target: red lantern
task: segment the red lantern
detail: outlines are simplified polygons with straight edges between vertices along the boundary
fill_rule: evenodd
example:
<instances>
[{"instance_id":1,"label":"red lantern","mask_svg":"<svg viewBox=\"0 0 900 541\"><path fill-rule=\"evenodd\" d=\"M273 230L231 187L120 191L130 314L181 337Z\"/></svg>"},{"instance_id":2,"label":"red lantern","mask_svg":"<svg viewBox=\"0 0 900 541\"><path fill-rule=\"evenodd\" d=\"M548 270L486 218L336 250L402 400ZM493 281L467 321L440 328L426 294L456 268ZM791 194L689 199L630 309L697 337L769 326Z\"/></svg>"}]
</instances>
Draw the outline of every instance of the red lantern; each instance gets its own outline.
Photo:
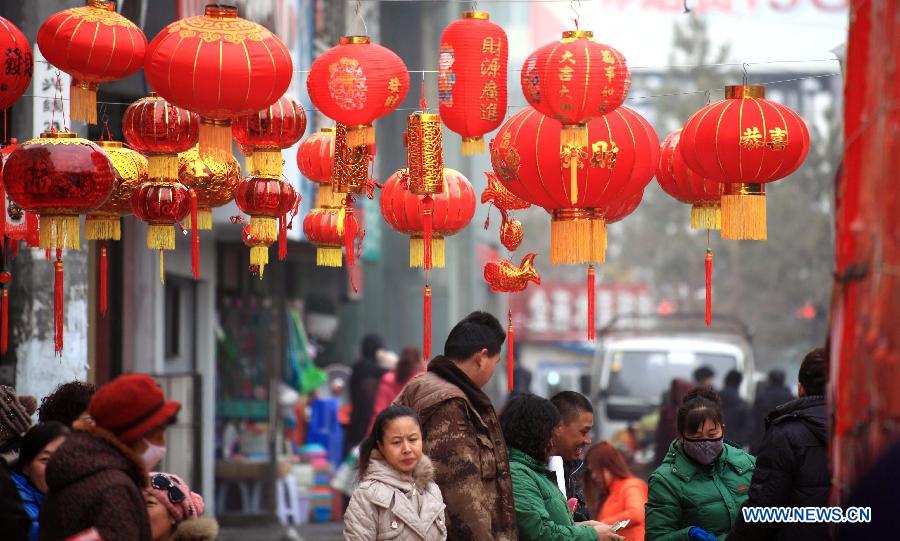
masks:
<instances>
[{"instance_id":1,"label":"red lantern","mask_svg":"<svg viewBox=\"0 0 900 541\"><path fill-rule=\"evenodd\" d=\"M39 236L38 219L36 215L25 211L18 205L8 198L5 187L0 183L0 199L3 203L3 207L0 207L1 214L0 219L0 233L12 242L10 246L13 259L17 256L18 242L24 240L29 247L35 248L39 247ZM4 168L9 157L18 146L17 138L11 138L9 142L0 152L0 159Z\"/></svg>"},{"instance_id":2,"label":"red lantern","mask_svg":"<svg viewBox=\"0 0 900 541\"><path fill-rule=\"evenodd\" d=\"M453 22L444 31L441 38L439 62L438 91L440 114L445 126L462 136L462 154L469 155L485 152L483 135L496 129L505 118L507 105L507 85L508 39L503 29L491 21L488 12L466 11L462 19Z\"/></svg>"},{"instance_id":3,"label":"red lantern","mask_svg":"<svg viewBox=\"0 0 900 541\"><path fill-rule=\"evenodd\" d=\"M70 114L72 119L96 124L96 95L98 84L124 78L136 72L143 65L147 41L141 29L129 20L116 12L116 2L103 0L87 0L86 5L61 11L49 17L38 30L37 41L41 52L48 62L72 76Z\"/></svg>"},{"instance_id":4,"label":"red lantern","mask_svg":"<svg viewBox=\"0 0 900 541\"><path fill-rule=\"evenodd\" d=\"M305 218L303 224L304 233L308 240L316 247L317 261L318 266L338 267L342 266L343 226L341 219L342 197L338 194L333 194L330 185L324 184L319 187L316 207ZM355 220L352 214L351 219Z\"/></svg>"},{"instance_id":5,"label":"red lantern","mask_svg":"<svg viewBox=\"0 0 900 541\"><path fill-rule=\"evenodd\" d=\"M248 166L248 174L280 177L282 172L282 161L281 150L292 146L299 141L306 129L306 114L300 102L285 94L277 101L265 109L252 114L235 118L232 127L233 138L243 147L249 150L248 155L252 167Z\"/></svg>"},{"instance_id":6,"label":"red lantern","mask_svg":"<svg viewBox=\"0 0 900 541\"><path fill-rule=\"evenodd\" d=\"M390 113L403 101L409 86L409 75L406 66L398 56L387 48L372 43L368 36L346 36L340 38L340 43L319 56L313 63L307 81L308 93L315 107L326 116L348 127L347 144L352 147L374 144L375 140L372 124L375 120Z\"/></svg>"},{"instance_id":7,"label":"red lantern","mask_svg":"<svg viewBox=\"0 0 900 541\"><path fill-rule=\"evenodd\" d=\"M241 168L234 156L221 154L212 156L201 156L197 144L190 149L179 154L179 182L195 192L197 197L198 226L199 230L212 230L212 209L226 204L233 200L233 193L241 178ZM190 216L185 221L186 226L192 227Z\"/></svg>"},{"instance_id":8,"label":"red lantern","mask_svg":"<svg viewBox=\"0 0 900 541\"><path fill-rule=\"evenodd\" d=\"M609 113L622 104L630 87L631 77L624 58L615 48L594 41L592 32L580 30L564 32L561 41L549 43L538 49L525 60L521 74L521 86L526 99L539 112L563 123L561 146L572 144L581 147L587 146L587 135L586 124L590 120Z\"/></svg>"},{"instance_id":9,"label":"red lantern","mask_svg":"<svg viewBox=\"0 0 900 541\"><path fill-rule=\"evenodd\" d=\"M147 244L148 248L160 250L160 280L164 280L164 263L162 250L175 250L174 224L183 220L190 211L190 197L188 188L178 182L161 182L152 178L147 182L141 185L134 193L132 199L133 213L148 224Z\"/></svg>"},{"instance_id":10,"label":"red lantern","mask_svg":"<svg viewBox=\"0 0 900 541\"><path fill-rule=\"evenodd\" d=\"M561 165L557 139L562 128L559 122L542 115L530 107L508 118L491 143L491 159L494 172L506 188L521 199L542 207L552 214L551 231L551 261L554 265L605 261L605 222L599 217L609 204L641 191L653 177L659 157L659 142L651 125L633 110L623 106L608 114L588 123L589 150L569 148ZM574 191L569 176L569 170L577 173Z\"/></svg>"},{"instance_id":11,"label":"red lantern","mask_svg":"<svg viewBox=\"0 0 900 541\"><path fill-rule=\"evenodd\" d=\"M206 155L219 151L231 153L231 117L257 113L277 101L287 90L293 74L292 60L286 46L273 33L258 24L238 17L237 7L215 4L206 5L205 15L175 21L162 30L148 46L145 70L148 82L166 100L200 115L200 153Z\"/></svg>"},{"instance_id":12,"label":"red lantern","mask_svg":"<svg viewBox=\"0 0 900 541\"><path fill-rule=\"evenodd\" d=\"M656 177L661 188L669 195L681 202L692 205L691 214L691 228L696 229L721 229L721 215L720 202L723 190L723 185L713 180L707 179L691 170L686 164L680 152L679 143L682 129L679 129L668 135L662 144L659 164Z\"/></svg>"},{"instance_id":13,"label":"red lantern","mask_svg":"<svg viewBox=\"0 0 900 541\"><path fill-rule=\"evenodd\" d=\"M148 180L148 160L142 154L124 146L120 141L98 141L97 145L103 149L112 164L115 175L115 185L109 197L103 205L87 214L85 225L85 236L87 240L121 240L121 217L132 213L132 195L139 185Z\"/></svg>"},{"instance_id":14,"label":"red lantern","mask_svg":"<svg viewBox=\"0 0 900 541\"><path fill-rule=\"evenodd\" d=\"M283 216L295 209L299 201L299 196L288 182L266 177L249 177L244 179L239 183L235 192L235 202L240 210L250 215L248 234L258 240L258 246L265 249L251 250L251 265L259 265L268 261L268 246L280 238L280 244L286 245L286 230ZM282 227L279 233L278 221L282 217ZM280 245L279 251L284 251Z\"/></svg>"},{"instance_id":15,"label":"red lantern","mask_svg":"<svg viewBox=\"0 0 900 541\"><path fill-rule=\"evenodd\" d=\"M434 266L442 269L445 265L445 252L444 239L457 233L467 226L475 214L476 198L474 189L467 179L456 170L444 168L443 191L432 196L434 211L432 216L433 224L433 246ZM381 192L380 203L382 215L391 227L402 234L411 236L409 253L410 267L424 267L424 196L411 193L408 188L408 177L405 169L396 172L386 182Z\"/></svg>"},{"instance_id":16,"label":"red lantern","mask_svg":"<svg viewBox=\"0 0 900 541\"><path fill-rule=\"evenodd\" d=\"M0 74L0 110L6 110L21 97L29 86L33 73L33 56L31 47L29 42L20 29L5 18L0 17L0 51L6 51L5 69Z\"/></svg>"},{"instance_id":17,"label":"red lantern","mask_svg":"<svg viewBox=\"0 0 900 541\"><path fill-rule=\"evenodd\" d=\"M332 179L332 172L334 155L335 139L334 127L326 127L304 139L300 144L297 154L297 164L302 175L313 182L320 184L330 183Z\"/></svg>"},{"instance_id":18,"label":"red lantern","mask_svg":"<svg viewBox=\"0 0 900 541\"><path fill-rule=\"evenodd\" d=\"M751 240L763 240L767 237L764 183L776 181L789 175L801 165L809 150L809 133L804 121L790 108L764 98L765 88L760 85L726 87L726 99L706 106L691 117L682 131L679 144L681 154L689 168L701 175L725 184L725 190L722 199L722 237L728 239Z\"/></svg>"}]
</instances>

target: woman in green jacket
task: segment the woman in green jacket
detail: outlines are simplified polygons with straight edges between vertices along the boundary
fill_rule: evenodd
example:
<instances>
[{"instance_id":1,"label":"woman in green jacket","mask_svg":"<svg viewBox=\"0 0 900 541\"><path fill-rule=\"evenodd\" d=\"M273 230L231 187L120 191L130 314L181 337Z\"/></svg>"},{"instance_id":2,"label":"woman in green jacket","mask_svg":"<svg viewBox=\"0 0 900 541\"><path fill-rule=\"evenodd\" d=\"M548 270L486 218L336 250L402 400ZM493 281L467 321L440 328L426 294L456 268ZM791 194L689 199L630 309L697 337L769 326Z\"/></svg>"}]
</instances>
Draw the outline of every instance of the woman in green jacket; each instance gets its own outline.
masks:
<instances>
[{"instance_id":1,"label":"woman in green jacket","mask_svg":"<svg viewBox=\"0 0 900 541\"><path fill-rule=\"evenodd\" d=\"M521 394L510 399L500 416L499 420L509 452L510 466L516 515L520 541L620 541L624 539L612 532L609 526L595 521L575 523L564 496L557 486L554 473L547 466L550 454L552 437L561 420L558 410L549 400L530 394Z\"/></svg>"},{"instance_id":2,"label":"woman in green jacket","mask_svg":"<svg viewBox=\"0 0 900 541\"><path fill-rule=\"evenodd\" d=\"M756 459L741 449L724 442L724 418L719 396L709 387L697 387L686 395L676 417L677 440L673 441L662 463L649 477L649 497L646 506L646 539L656 541L723 541L730 531L747 496Z\"/></svg>"}]
</instances>

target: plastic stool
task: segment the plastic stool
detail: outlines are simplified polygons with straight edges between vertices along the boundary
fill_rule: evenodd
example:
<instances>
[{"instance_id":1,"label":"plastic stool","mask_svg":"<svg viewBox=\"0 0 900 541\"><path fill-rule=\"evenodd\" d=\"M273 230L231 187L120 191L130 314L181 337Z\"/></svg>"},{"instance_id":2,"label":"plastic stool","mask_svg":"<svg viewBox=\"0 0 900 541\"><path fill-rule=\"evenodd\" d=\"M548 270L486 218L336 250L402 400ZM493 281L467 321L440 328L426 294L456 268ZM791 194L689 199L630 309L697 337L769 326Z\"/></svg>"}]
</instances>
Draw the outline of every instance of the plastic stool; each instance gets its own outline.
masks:
<instances>
[{"instance_id":1,"label":"plastic stool","mask_svg":"<svg viewBox=\"0 0 900 541\"><path fill-rule=\"evenodd\" d=\"M307 523L308 518L301 515L299 496L295 480L292 476L287 476L277 480L276 486L277 496L276 512L282 525L286 526L292 523L296 525Z\"/></svg>"}]
</instances>

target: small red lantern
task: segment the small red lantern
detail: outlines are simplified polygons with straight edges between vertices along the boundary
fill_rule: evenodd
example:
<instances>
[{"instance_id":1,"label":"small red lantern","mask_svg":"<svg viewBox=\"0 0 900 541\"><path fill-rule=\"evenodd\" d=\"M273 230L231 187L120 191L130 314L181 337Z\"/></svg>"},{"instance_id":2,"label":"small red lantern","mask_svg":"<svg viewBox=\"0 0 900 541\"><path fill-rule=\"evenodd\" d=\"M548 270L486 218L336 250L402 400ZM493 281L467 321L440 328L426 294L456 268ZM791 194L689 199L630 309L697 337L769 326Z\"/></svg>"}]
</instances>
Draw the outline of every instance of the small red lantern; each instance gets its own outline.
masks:
<instances>
[{"instance_id":1,"label":"small red lantern","mask_svg":"<svg viewBox=\"0 0 900 541\"><path fill-rule=\"evenodd\" d=\"M121 240L121 217L132 213L132 194L140 185L148 180L148 159L141 154L125 146L121 141L97 141L97 145L103 149L113 166L116 182L111 194L103 205L87 214L85 225L85 239L90 240Z\"/></svg>"},{"instance_id":2,"label":"small red lantern","mask_svg":"<svg viewBox=\"0 0 900 541\"><path fill-rule=\"evenodd\" d=\"M307 79L308 94L317 110L337 122L348 126L347 144L352 147L374 144L375 140L372 124L375 120L393 111L405 98L409 85L409 76L406 65L396 54L386 48L374 43L366 36L345 36L340 38L340 43L315 59Z\"/></svg>"},{"instance_id":3,"label":"small red lantern","mask_svg":"<svg viewBox=\"0 0 900 541\"><path fill-rule=\"evenodd\" d=\"M476 200L474 189L468 180L458 171L448 168L444 168L443 190L433 196L433 247L434 267L441 268L445 267L445 250L444 239L457 233L466 227L474 215ZM409 191L407 170L403 169L394 173L385 183L380 196L380 205L382 214L390 226L397 231L410 237L409 261L410 267L424 267L424 195L416 195Z\"/></svg>"},{"instance_id":4,"label":"small red lantern","mask_svg":"<svg viewBox=\"0 0 900 541\"><path fill-rule=\"evenodd\" d=\"M343 203L340 195L333 194L330 185L324 184L319 186L319 191L317 195L317 205L305 218L303 224L304 233L307 238L316 248L317 266L338 267L342 266L343 229L344 225L341 221L341 210ZM351 219L355 221L355 217L351 214Z\"/></svg>"},{"instance_id":5,"label":"small red lantern","mask_svg":"<svg viewBox=\"0 0 900 541\"><path fill-rule=\"evenodd\" d=\"M313 182L320 184L330 183L332 179L332 172L334 156L335 140L334 128L327 127L307 137L301 142L297 152L297 164L302 175Z\"/></svg>"},{"instance_id":6,"label":"small red lantern","mask_svg":"<svg viewBox=\"0 0 900 541\"><path fill-rule=\"evenodd\" d=\"M159 266L160 280L164 281L164 267L163 250L175 250L174 224L183 220L190 211L190 195L187 187L178 182L161 182L152 178L135 191L132 198L133 213L148 224L147 243L147 248L160 250Z\"/></svg>"},{"instance_id":7,"label":"small red lantern","mask_svg":"<svg viewBox=\"0 0 900 541\"><path fill-rule=\"evenodd\" d=\"M190 149L179 154L179 181L184 185L196 193L198 210L198 229L203 230L211 230L213 225L212 218L212 209L222 206L232 201L235 188L242 178L240 165L234 156L221 154L209 156L201 156L197 144ZM189 215L185 222L187 227L192 227Z\"/></svg>"},{"instance_id":8,"label":"small red lantern","mask_svg":"<svg viewBox=\"0 0 900 541\"><path fill-rule=\"evenodd\" d=\"M265 109L252 114L235 117L232 127L233 138L248 151L249 163L253 165L248 167L248 174L278 177L282 174L283 165L281 151L292 146L299 141L306 129L306 114L300 102L285 94L277 101Z\"/></svg>"},{"instance_id":9,"label":"small red lantern","mask_svg":"<svg viewBox=\"0 0 900 541\"><path fill-rule=\"evenodd\" d=\"M485 148L483 135L496 129L505 118L507 106L507 89L508 39L503 29L491 21L488 12L466 11L461 19L450 24L442 33L439 56L438 93L441 119L448 128L462 136L462 154L467 155L483 153Z\"/></svg>"},{"instance_id":10,"label":"small red lantern","mask_svg":"<svg viewBox=\"0 0 900 541\"><path fill-rule=\"evenodd\" d=\"M103 0L87 0L85 6L63 10L49 17L38 30L37 41L41 52L48 62L72 76L70 114L72 119L96 125L96 93L99 84L127 77L142 67L147 44L146 37L139 27L116 11L116 2Z\"/></svg>"},{"instance_id":11,"label":"small red lantern","mask_svg":"<svg viewBox=\"0 0 900 541\"><path fill-rule=\"evenodd\" d=\"M687 166L680 152L679 143L682 129L679 129L668 135L662 144L659 164L656 177L661 188L669 195L681 202L692 205L691 214L691 229L721 229L721 214L720 203L723 190L723 185L713 180L707 179L693 171Z\"/></svg>"},{"instance_id":12,"label":"small red lantern","mask_svg":"<svg viewBox=\"0 0 900 541\"><path fill-rule=\"evenodd\" d=\"M765 183L776 181L794 172L803 162L809 150L809 133L804 121L790 108L764 98L766 88L761 85L735 85L726 87L726 99L705 107L693 115L685 125L680 137L681 154L689 168L697 173L726 185L722 200L722 238L736 240L765 240L767 236L766 224Z\"/></svg>"},{"instance_id":13,"label":"small red lantern","mask_svg":"<svg viewBox=\"0 0 900 541\"><path fill-rule=\"evenodd\" d=\"M0 51L6 51L5 68L0 74L0 110L6 110L21 97L29 86L33 73L33 56L31 47L29 42L20 29L5 18L0 17Z\"/></svg>"},{"instance_id":14,"label":"small red lantern","mask_svg":"<svg viewBox=\"0 0 900 541\"><path fill-rule=\"evenodd\" d=\"M251 249L251 265L258 265L268 261L268 246L279 239L279 252L286 248L286 232L284 216L296 208L299 201L299 196L288 182L266 177L247 177L239 183L235 192L235 202L240 210L251 216L247 233L259 242L256 250ZM279 235L278 218L282 218L282 227Z\"/></svg>"},{"instance_id":15,"label":"small red lantern","mask_svg":"<svg viewBox=\"0 0 900 541\"><path fill-rule=\"evenodd\" d=\"M231 117L253 114L276 102L287 90L293 74L292 60L284 43L270 31L258 24L239 17L236 7L217 4L206 5L205 15L177 20L166 27L153 39L147 50L145 70L148 83L169 102L200 115L200 152L204 155L220 152L231 153Z\"/></svg>"}]
</instances>

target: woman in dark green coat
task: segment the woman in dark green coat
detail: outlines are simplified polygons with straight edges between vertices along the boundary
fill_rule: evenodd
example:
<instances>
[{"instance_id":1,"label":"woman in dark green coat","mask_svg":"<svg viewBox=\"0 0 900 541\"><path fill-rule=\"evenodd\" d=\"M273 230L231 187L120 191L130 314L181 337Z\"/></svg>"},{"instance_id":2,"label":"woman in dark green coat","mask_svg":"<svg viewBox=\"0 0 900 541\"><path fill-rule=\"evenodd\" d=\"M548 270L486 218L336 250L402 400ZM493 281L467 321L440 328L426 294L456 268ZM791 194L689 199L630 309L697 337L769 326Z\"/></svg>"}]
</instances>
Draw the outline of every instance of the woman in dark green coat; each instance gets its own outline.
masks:
<instances>
[{"instance_id":1,"label":"woman in dark green coat","mask_svg":"<svg viewBox=\"0 0 900 541\"><path fill-rule=\"evenodd\" d=\"M740 449L724 442L724 418L719 396L709 387L697 387L687 394L677 413L676 426L678 437L671 445L662 463L649 477L649 497L646 506L646 539L656 541L723 541L730 531L748 494L755 462L754 457Z\"/></svg>"},{"instance_id":2,"label":"woman in dark green coat","mask_svg":"<svg viewBox=\"0 0 900 541\"><path fill-rule=\"evenodd\" d=\"M624 538L613 533L609 526L595 521L575 523L565 497L556 484L555 475L547 466L550 453L552 436L561 421L559 411L549 400L530 394L523 394L510 398L499 419L509 452L510 470L519 537L519 541L619 541Z\"/></svg>"}]
</instances>

